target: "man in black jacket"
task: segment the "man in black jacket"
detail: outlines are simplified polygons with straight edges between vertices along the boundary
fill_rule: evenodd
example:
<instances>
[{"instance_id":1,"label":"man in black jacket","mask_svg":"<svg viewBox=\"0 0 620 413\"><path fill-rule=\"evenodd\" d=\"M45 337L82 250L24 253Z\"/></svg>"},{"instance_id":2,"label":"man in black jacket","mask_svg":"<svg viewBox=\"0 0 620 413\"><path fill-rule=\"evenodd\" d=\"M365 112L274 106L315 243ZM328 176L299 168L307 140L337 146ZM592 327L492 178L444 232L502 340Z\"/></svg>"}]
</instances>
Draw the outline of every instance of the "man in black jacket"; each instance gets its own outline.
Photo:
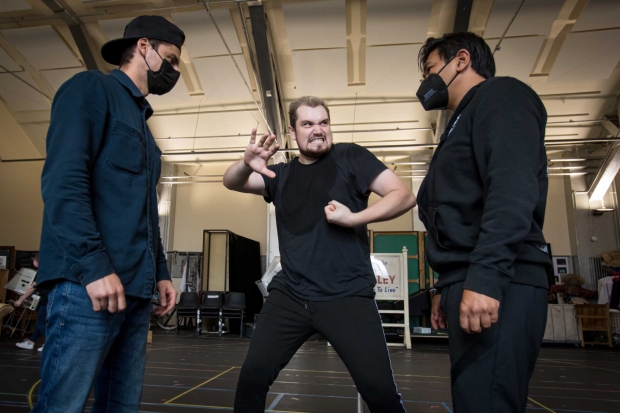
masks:
<instances>
[{"instance_id":1,"label":"man in black jacket","mask_svg":"<svg viewBox=\"0 0 620 413\"><path fill-rule=\"evenodd\" d=\"M546 113L542 102L533 90L518 80L506 77L496 78L493 54L483 39L471 33L453 33L440 38L429 38L420 51L419 62L425 78L416 94L426 110L450 109L453 113L442 136L418 195L420 217L429 232L428 257L433 269L439 273L438 292L433 301L432 322L434 328L449 326L452 394L455 413L523 412L526 407L528 386L540 348L546 323L547 285L546 269L551 265L542 231L548 183L544 140Z\"/></svg>"}]
</instances>

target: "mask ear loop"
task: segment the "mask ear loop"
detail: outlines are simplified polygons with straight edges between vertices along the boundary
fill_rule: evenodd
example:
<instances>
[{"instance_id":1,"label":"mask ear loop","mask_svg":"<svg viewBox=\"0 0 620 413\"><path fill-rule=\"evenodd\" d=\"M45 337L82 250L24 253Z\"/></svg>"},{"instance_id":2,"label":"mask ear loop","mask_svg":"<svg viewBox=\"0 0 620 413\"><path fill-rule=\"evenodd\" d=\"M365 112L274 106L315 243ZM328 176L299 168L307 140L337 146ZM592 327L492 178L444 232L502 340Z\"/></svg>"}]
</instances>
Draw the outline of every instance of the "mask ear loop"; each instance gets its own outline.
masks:
<instances>
[{"instance_id":1,"label":"mask ear loop","mask_svg":"<svg viewBox=\"0 0 620 413\"><path fill-rule=\"evenodd\" d=\"M454 56L448 60L444 66L437 74L439 75L447 66L450 62L456 58L456 55ZM451 81L447 84L446 88L448 88L453 82L459 74L458 71Z\"/></svg>"},{"instance_id":2,"label":"mask ear loop","mask_svg":"<svg viewBox=\"0 0 620 413\"><path fill-rule=\"evenodd\" d=\"M166 59L163 59L156 49L149 40L149 43L154 51L156 52L162 61L162 62ZM147 61L145 56L142 57L147 65L148 69L154 73L155 73L150 67L150 66ZM160 70L161 72L161 67Z\"/></svg>"},{"instance_id":3,"label":"mask ear loop","mask_svg":"<svg viewBox=\"0 0 620 413\"><path fill-rule=\"evenodd\" d=\"M149 40L149 45L150 43L153 49L163 62L165 59L161 56L157 50L152 44Z\"/></svg>"}]
</instances>

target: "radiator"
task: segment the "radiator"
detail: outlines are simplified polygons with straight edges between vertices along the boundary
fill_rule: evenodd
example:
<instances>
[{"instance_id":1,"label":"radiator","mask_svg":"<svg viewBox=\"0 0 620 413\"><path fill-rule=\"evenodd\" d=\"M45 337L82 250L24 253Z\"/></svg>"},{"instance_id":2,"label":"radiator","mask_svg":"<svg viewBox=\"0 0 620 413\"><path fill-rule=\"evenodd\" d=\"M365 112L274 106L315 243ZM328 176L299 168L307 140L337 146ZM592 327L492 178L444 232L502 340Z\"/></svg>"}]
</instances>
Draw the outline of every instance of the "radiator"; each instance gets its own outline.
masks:
<instances>
[{"instance_id":1,"label":"radiator","mask_svg":"<svg viewBox=\"0 0 620 413\"><path fill-rule=\"evenodd\" d=\"M599 255L599 257L593 257L589 258L590 276L591 284L595 290L598 285L598 281L603 278L609 275L609 274L602 270L602 259Z\"/></svg>"}]
</instances>

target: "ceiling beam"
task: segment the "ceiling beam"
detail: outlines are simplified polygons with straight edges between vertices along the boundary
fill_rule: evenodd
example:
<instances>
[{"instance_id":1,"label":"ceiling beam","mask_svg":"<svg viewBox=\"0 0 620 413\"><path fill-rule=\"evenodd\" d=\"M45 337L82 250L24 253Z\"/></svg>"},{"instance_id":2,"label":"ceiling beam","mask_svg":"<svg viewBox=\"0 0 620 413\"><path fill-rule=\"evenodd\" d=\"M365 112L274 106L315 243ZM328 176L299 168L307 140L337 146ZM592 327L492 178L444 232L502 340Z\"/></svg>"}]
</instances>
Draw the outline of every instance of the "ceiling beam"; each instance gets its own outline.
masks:
<instances>
[{"instance_id":1,"label":"ceiling beam","mask_svg":"<svg viewBox=\"0 0 620 413\"><path fill-rule=\"evenodd\" d=\"M566 0L557 18L554 22L549 33L546 38L543 44L532 73L538 75L550 73L553 66L568 35L571 31L578 18L585 8L589 0Z\"/></svg>"},{"instance_id":2,"label":"ceiling beam","mask_svg":"<svg viewBox=\"0 0 620 413\"><path fill-rule=\"evenodd\" d=\"M366 80L366 13L367 11L366 0L346 0L346 7L347 61L348 85L351 87L365 86Z\"/></svg>"},{"instance_id":3,"label":"ceiling beam","mask_svg":"<svg viewBox=\"0 0 620 413\"><path fill-rule=\"evenodd\" d=\"M84 11L82 3L75 0L40 0L54 13L54 17L61 18L68 28L71 36L77 48L85 67L89 70L99 70L107 72L106 67L100 55L99 49L80 18L75 16L78 13Z\"/></svg>"},{"instance_id":4,"label":"ceiling beam","mask_svg":"<svg viewBox=\"0 0 620 413\"><path fill-rule=\"evenodd\" d=\"M270 128L276 135L279 143L282 144L286 138L284 135L284 121L281 109L281 105L283 97L276 81L275 65L270 45L270 35L263 5L259 2L249 3L250 18L252 30L251 35L253 40L256 56L256 62L260 87L261 101L264 107L266 120L269 124Z\"/></svg>"},{"instance_id":5,"label":"ceiling beam","mask_svg":"<svg viewBox=\"0 0 620 413\"><path fill-rule=\"evenodd\" d=\"M26 71L26 72L33 80L36 86L43 95L53 96L54 92L46 80L39 71L34 68L13 46L5 37L0 34L0 46L9 56L13 60Z\"/></svg>"},{"instance_id":6,"label":"ceiling beam","mask_svg":"<svg viewBox=\"0 0 620 413\"><path fill-rule=\"evenodd\" d=\"M453 32L466 32L469 28L470 18L472 10L473 0L458 0L457 5L453 28Z\"/></svg>"}]
</instances>

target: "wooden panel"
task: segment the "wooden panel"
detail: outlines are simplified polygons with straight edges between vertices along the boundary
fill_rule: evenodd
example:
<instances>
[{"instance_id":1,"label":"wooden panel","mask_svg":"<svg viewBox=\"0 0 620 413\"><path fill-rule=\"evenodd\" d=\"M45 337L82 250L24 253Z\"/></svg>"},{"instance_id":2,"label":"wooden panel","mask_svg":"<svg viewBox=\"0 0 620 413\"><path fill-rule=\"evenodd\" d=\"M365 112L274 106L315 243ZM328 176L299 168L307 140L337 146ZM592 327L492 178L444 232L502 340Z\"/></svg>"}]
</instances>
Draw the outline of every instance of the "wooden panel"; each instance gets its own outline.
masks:
<instances>
[{"instance_id":1,"label":"wooden panel","mask_svg":"<svg viewBox=\"0 0 620 413\"><path fill-rule=\"evenodd\" d=\"M228 286L227 279L227 259L227 239L228 237L226 233L212 233L211 238L209 252L210 256L208 269L209 273L208 282L208 291L227 291Z\"/></svg>"},{"instance_id":2,"label":"wooden panel","mask_svg":"<svg viewBox=\"0 0 620 413\"><path fill-rule=\"evenodd\" d=\"M3 287L8 283L9 279L9 270L7 269L2 269L4 270L0 270L0 303L7 303L8 297L8 291Z\"/></svg>"}]
</instances>

